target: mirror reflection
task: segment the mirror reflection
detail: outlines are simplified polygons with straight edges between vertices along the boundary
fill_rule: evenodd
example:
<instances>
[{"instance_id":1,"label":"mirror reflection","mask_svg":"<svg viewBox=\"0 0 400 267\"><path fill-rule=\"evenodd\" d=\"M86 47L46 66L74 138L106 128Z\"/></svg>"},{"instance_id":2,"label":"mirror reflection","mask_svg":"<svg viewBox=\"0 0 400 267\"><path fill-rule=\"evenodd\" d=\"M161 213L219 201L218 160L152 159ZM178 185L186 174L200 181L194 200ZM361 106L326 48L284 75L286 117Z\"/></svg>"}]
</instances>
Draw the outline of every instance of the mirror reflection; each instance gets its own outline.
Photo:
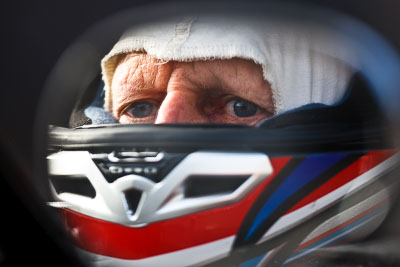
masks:
<instances>
[{"instance_id":1,"label":"mirror reflection","mask_svg":"<svg viewBox=\"0 0 400 267\"><path fill-rule=\"evenodd\" d=\"M394 202L392 191L398 189L398 183L394 176L400 155L386 139L386 118L369 87L365 75L359 68L359 54L348 37L321 25L280 18L254 18L243 16L206 16L202 15L166 19L129 27L98 63L102 68L99 76L82 96L70 117L70 128L51 127L47 159L51 192L54 198L50 205L62 210L62 217L73 240L90 260L103 266L195 266L211 264L218 266L278 266L313 261L323 248L335 255L333 248L342 237L351 242L365 238L379 227ZM316 266L324 266L330 259L318 259Z\"/></svg>"}]
</instances>

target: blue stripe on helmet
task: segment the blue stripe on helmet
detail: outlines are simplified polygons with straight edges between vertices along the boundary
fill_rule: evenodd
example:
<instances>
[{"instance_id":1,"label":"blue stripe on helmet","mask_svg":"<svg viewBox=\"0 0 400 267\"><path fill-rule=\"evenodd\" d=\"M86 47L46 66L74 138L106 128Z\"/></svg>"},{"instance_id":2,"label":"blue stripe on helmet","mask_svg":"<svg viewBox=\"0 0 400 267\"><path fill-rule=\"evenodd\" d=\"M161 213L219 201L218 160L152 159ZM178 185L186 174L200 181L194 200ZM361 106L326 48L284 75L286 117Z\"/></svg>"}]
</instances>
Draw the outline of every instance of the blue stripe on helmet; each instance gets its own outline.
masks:
<instances>
[{"instance_id":1,"label":"blue stripe on helmet","mask_svg":"<svg viewBox=\"0 0 400 267\"><path fill-rule=\"evenodd\" d=\"M246 236L245 240L247 241L256 230L269 215L281 204L289 197L300 189L346 156L348 154L343 153L339 154L328 154L310 155L289 175L271 196L257 215Z\"/></svg>"}]
</instances>

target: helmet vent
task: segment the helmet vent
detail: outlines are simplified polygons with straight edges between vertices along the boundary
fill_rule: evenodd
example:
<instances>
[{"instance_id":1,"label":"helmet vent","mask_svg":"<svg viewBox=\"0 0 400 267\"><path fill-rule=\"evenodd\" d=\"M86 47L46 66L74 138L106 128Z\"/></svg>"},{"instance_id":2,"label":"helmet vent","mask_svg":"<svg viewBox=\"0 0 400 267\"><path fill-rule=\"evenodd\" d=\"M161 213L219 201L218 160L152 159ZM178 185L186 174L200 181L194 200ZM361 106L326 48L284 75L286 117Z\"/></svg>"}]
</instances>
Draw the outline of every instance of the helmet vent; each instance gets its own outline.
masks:
<instances>
[{"instance_id":1,"label":"helmet vent","mask_svg":"<svg viewBox=\"0 0 400 267\"><path fill-rule=\"evenodd\" d=\"M125 197L128 210L130 216L134 216L137 210L143 192L136 189L128 189L130 190L125 191Z\"/></svg>"},{"instance_id":2,"label":"helmet vent","mask_svg":"<svg viewBox=\"0 0 400 267\"><path fill-rule=\"evenodd\" d=\"M91 198L95 198L96 192L94 188L87 177L82 175L51 175L50 180L57 194L70 193L85 196Z\"/></svg>"},{"instance_id":3,"label":"helmet vent","mask_svg":"<svg viewBox=\"0 0 400 267\"><path fill-rule=\"evenodd\" d=\"M224 194L229 194L233 192L243 184L251 175L213 175L212 176L206 175L193 175L188 177L183 186L184 197L189 198L206 196Z\"/></svg>"}]
</instances>

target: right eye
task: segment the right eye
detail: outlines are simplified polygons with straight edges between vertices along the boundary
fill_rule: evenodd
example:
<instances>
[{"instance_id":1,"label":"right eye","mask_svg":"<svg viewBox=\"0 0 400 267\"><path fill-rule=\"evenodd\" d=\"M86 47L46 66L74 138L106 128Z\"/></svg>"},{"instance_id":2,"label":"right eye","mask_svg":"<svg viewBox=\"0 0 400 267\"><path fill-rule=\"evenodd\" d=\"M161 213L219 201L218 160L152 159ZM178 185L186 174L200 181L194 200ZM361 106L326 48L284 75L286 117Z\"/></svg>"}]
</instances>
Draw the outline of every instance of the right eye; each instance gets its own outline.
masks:
<instances>
[{"instance_id":1,"label":"right eye","mask_svg":"<svg viewBox=\"0 0 400 267\"><path fill-rule=\"evenodd\" d=\"M129 106L126 110L126 113L132 117L137 118L145 118L153 115L156 109L155 105L153 103L143 100L139 101L138 101L131 104Z\"/></svg>"},{"instance_id":2,"label":"right eye","mask_svg":"<svg viewBox=\"0 0 400 267\"><path fill-rule=\"evenodd\" d=\"M233 106L231 108L234 114L238 117L251 117L257 114L259 110L259 107L255 104L249 101L241 99L237 99L232 102L234 103L228 103L229 106Z\"/></svg>"}]
</instances>

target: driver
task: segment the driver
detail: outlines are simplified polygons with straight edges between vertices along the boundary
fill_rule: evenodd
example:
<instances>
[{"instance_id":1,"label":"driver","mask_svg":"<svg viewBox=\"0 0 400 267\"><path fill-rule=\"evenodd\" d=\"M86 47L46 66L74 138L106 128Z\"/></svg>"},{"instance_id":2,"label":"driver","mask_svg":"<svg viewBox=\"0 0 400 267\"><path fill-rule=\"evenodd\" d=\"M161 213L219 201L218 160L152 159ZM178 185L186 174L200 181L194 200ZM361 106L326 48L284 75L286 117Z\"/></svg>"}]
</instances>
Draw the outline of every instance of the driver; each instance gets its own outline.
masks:
<instances>
[{"instance_id":1,"label":"driver","mask_svg":"<svg viewBox=\"0 0 400 267\"><path fill-rule=\"evenodd\" d=\"M332 40L288 24L273 21L268 23L249 19L200 17L149 24L130 29L117 43L108 55L102 60L102 71L105 84L105 109L120 123L219 123L242 124L253 126L274 115L312 103L331 105L339 101L343 96L352 73L352 69L332 55L346 52L337 40ZM324 52L316 51L323 46Z\"/></svg>"}]
</instances>

